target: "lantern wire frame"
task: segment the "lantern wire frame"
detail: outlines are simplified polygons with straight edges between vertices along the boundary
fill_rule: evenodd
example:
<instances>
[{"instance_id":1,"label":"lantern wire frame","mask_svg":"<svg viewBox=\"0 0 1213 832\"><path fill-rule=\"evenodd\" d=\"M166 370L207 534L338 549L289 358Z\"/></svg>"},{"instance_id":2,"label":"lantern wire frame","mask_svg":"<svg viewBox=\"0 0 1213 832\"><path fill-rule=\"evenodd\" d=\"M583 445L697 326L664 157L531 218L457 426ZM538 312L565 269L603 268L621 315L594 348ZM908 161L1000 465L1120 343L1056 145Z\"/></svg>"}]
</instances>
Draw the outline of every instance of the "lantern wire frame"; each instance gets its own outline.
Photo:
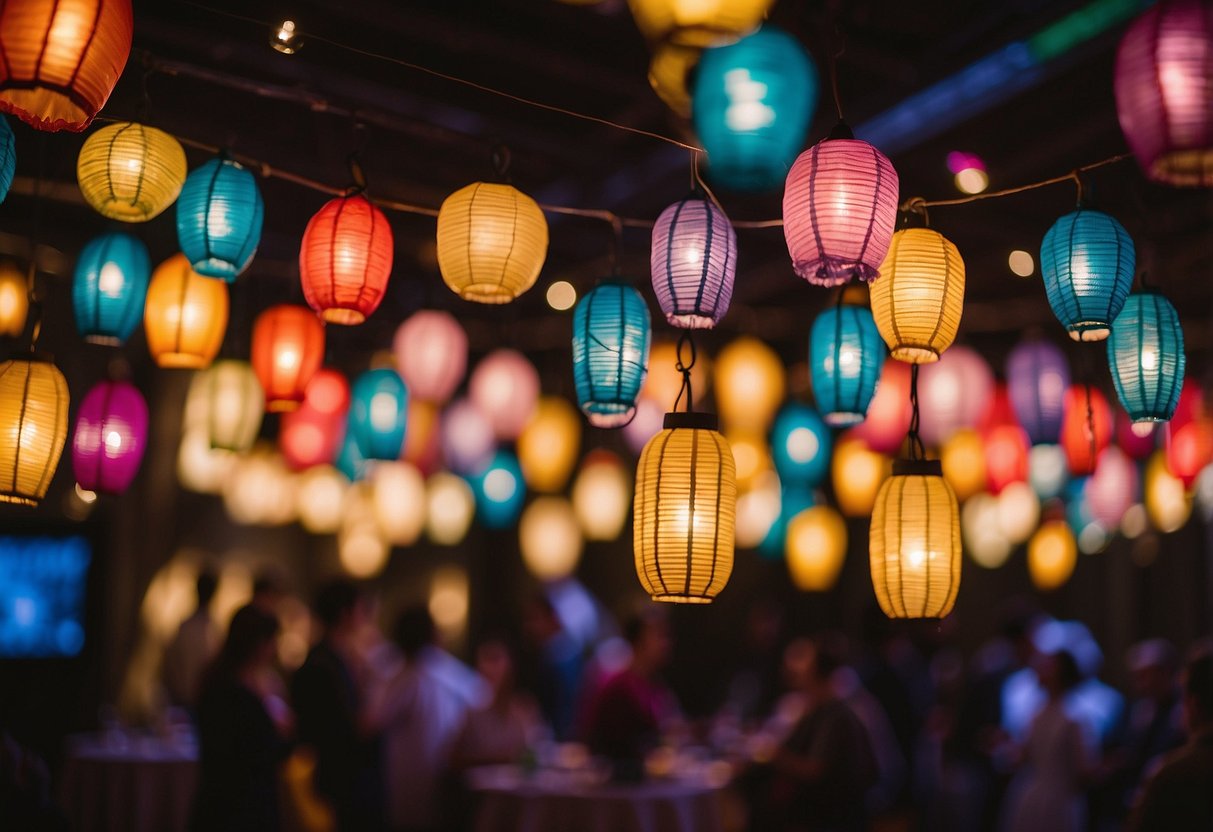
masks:
<instances>
[{"instance_id":1,"label":"lantern wire frame","mask_svg":"<svg viewBox=\"0 0 1213 832\"><path fill-rule=\"evenodd\" d=\"M1168 422L1175 413L1186 370L1186 358L1183 333L1177 311L1170 301L1151 288L1144 287L1141 291L1131 294L1113 324L1111 334L1107 341L1107 357L1118 399L1133 423Z\"/></svg>"},{"instance_id":2,"label":"lantern wire frame","mask_svg":"<svg viewBox=\"0 0 1213 832\"><path fill-rule=\"evenodd\" d=\"M179 195L187 174L186 156L179 141L164 131L136 122L119 122L102 127L91 134L82 145L77 161L77 180L82 194L91 207L106 218L132 223L149 221L172 205Z\"/></svg>"},{"instance_id":3,"label":"lantern wire frame","mask_svg":"<svg viewBox=\"0 0 1213 832\"><path fill-rule=\"evenodd\" d=\"M871 283L871 305L876 324L894 359L914 364L934 362L954 342L961 319L965 289L965 266L957 247L941 234L929 228L903 228L894 233L887 255L880 268L881 278Z\"/></svg>"}]
</instances>

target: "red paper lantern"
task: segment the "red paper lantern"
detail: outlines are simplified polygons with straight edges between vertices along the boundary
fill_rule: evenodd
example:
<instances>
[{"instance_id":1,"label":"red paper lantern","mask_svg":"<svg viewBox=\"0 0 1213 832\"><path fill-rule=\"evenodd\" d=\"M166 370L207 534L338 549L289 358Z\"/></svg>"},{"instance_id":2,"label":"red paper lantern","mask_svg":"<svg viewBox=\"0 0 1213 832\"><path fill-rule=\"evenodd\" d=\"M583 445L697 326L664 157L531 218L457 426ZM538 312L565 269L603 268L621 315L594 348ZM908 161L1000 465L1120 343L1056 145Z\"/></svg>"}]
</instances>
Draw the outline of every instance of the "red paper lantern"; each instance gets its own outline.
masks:
<instances>
[{"instance_id":1,"label":"red paper lantern","mask_svg":"<svg viewBox=\"0 0 1213 832\"><path fill-rule=\"evenodd\" d=\"M910 402L910 385L911 369L909 364L894 360L885 360L876 392L869 406L865 419L851 430L851 434L864 441L871 450L884 454L894 454L900 447L907 433L912 416Z\"/></svg>"},{"instance_id":2,"label":"red paper lantern","mask_svg":"<svg viewBox=\"0 0 1213 832\"><path fill-rule=\"evenodd\" d=\"M338 414L343 419L350 408L351 393L348 381L343 374L330 368L320 368L312 377L305 388L302 408L328 415Z\"/></svg>"},{"instance_id":3,"label":"red paper lantern","mask_svg":"<svg viewBox=\"0 0 1213 832\"><path fill-rule=\"evenodd\" d=\"M985 462L988 489L997 496L1009 483L1026 481L1028 476L1028 460L1029 442L1025 431L1016 421L1005 384L998 384L987 420L984 438Z\"/></svg>"},{"instance_id":4,"label":"red paper lantern","mask_svg":"<svg viewBox=\"0 0 1213 832\"><path fill-rule=\"evenodd\" d=\"M345 413L326 413L311 409L305 404L297 410L283 414L279 435L279 445L286 463L294 470L299 471L316 465L333 463L339 454L345 434Z\"/></svg>"},{"instance_id":5,"label":"red paper lantern","mask_svg":"<svg viewBox=\"0 0 1213 832\"><path fill-rule=\"evenodd\" d=\"M327 322L350 325L362 323L379 305L385 293L393 262L393 239L390 226L384 214L363 195L359 193L330 200L310 220L304 233L300 250L300 279L307 303Z\"/></svg>"},{"instance_id":6,"label":"red paper lantern","mask_svg":"<svg viewBox=\"0 0 1213 832\"><path fill-rule=\"evenodd\" d=\"M1107 400L1099 390L1087 385L1078 384L1070 387L1065 396L1061 442L1070 472L1075 475L1087 475L1094 472L1099 453L1109 444L1112 432L1112 422L1111 411Z\"/></svg>"},{"instance_id":7,"label":"red paper lantern","mask_svg":"<svg viewBox=\"0 0 1213 832\"><path fill-rule=\"evenodd\" d=\"M323 361L325 340L323 324L308 308L291 305L280 305L269 308L259 315L253 327L251 357L251 362L266 394L267 411L275 412L295 410L304 397L304 391Z\"/></svg>"},{"instance_id":8,"label":"red paper lantern","mask_svg":"<svg viewBox=\"0 0 1213 832\"><path fill-rule=\"evenodd\" d=\"M1184 382L1176 409L1172 419L1165 427L1165 457L1167 470L1172 476L1181 480L1186 488L1190 487L1203 468L1213 461L1213 415L1205 405L1203 392L1197 382L1190 379Z\"/></svg>"}]
</instances>

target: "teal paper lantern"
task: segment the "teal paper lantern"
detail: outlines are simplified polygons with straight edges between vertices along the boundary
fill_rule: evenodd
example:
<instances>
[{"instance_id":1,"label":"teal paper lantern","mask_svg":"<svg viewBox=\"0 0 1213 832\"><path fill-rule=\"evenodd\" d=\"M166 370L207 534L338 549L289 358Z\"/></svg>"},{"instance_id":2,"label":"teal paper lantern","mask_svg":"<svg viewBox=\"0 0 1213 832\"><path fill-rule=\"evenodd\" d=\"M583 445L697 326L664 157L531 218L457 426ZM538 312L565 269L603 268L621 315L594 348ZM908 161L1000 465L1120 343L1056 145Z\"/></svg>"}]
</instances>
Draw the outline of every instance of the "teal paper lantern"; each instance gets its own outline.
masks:
<instances>
[{"instance_id":1,"label":"teal paper lantern","mask_svg":"<svg viewBox=\"0 0 1213 832\"><path fill-rule=\"evenodd\" d=\"M520 514L526 492L522 471L517 458L513 452L502 449L497 451L491 463L480 473L468 479L475 496L477 518L489 529L504 529L514 524Z\"/></svg>"},{"instance_id":2,"label":"teal paper lantern","mask_svg":"<svg viewBox=\"0 0 1213 832\"><path fill-rule=\"evenodd\" d=\"M1074 341L1099 341L1107 338L1112 324L1123 307L1130 290L1135 268L1135 249L1132 239L1116 219L1100 211L1080 208L1058 219L1044 237L1041 250L1041 268L1048 300L1056 317Z\"/></svg>"},{"instance_id":3,"label":"teal paper lantern","mask_svg":"<svg viewBox=\"0 0 1213 832\"><path fill-rule=\"evenodd\" d=\"M1164 297L1153 290L1131 294L1113 324L1111 335L1107 341L1107 357L1118 398L1133 423L1169 421L1174 414L1184 379L1186 363L1182 328L1175 307Z\"/></svg>"},{"instance_id":4,"label":"teal paper lantern","mask_svg":"<svg viewBox=\"0 0 1213 832\"><path fill-rule=\"evenodd\" d=\"M712 179L725 187L741 191L767 191L782 186L790 166L802 148L818 100L818 76L810 57L795 38L770 25L734 43L705 50L696 72L692 121L707 153Z\"/></svg>"},{"instance_id":5,"label":"teal paper lantern","mask_svg":"<svg viewBox=\"0 0 1213 832\"><path fill-rule=\"evenodd\" d=\"M768 560L783 560L786 553L786 540L788 524L799 513L816 505L816 498L811 488L797 484L784 484L781 490L781 500L780 513L758 548L759 555Z\"/></svg>"},{"instance_id":6,"label":"teal paper lantern","mask_svg":"<svg viewBox=\"0 0 1213 832\"><path fill-rule=\"evenodd\" d=\"M399 458L404 441L408 406L408 393L406 385L396 371L390 368L376 368L363 373L355 382L352 389L348 428L362 457L367 460L395 460Z\"/></svg>"},{"instance_id":7,"label":"teal paper lantern","mask_svg":"<svg viewBox=\"0 0 1213 832\"><path fill-rule=\"evenodd\" d=\"M579 405L591 425L606 428L617 428L628 424L635 415L636 401L647 372L651 339L651 318L646 302L639 292L629 284L612 280L600 284L578 301L574 311L572 347L574 376Z\"/></svg>"},{"instance_id":8,"label":"teal paper lantern","mask_svg":"<svg viewBox=\"0 0 1213 832\"><path fill-rule=\"evenodd\" d=\"M362 480L367 474L370 463L362 454L358 446L358 442L349 422L352 417L352 410L347 416L344 435L334 466L351 482Z\"/></svg>"},{"instance_id":9,"label":"teal paper lantern","mask_svg":"<svg viewBox=\"0 0 1213 832\"><path fill-rule=\"evenodd\" d=\"M261 195L254 176L249 170L232 160L220 155L192 171L187 177L177 202L176 215L179 246L198 274L231 282L247 268L255 253L261 238L264 208Z\"/></svg>"},{"instance_id":10,"label":"teal paper lantern","mask_svg":"<svg viewBox=\"0 0 1213 832\"><path fill-rule=\"evenodd\" d=\"M15 137L7 119L0 117L0 203L8 196L15 173L16 155L15 150Z\"/></svg>"},{"instance_id":11,"label":"teal paper lantern","mask_svg":"<svg viewBox=\"0 0 1213 832\"><path fill-rule=\"evenodd\" d=\"M844 305L831 306L819 315L812 326L809 342L809 364L812 387L817 404L827 424L838 427L856 424L864 420L878 384L887 352L870 310L866 306Z\"/></svg>"},{"instance_id":12,"label":"teal paper lantern","mask_svg":"<svg viewBox=\"0 0 1213 832\"><path fill-rule=\"evenodd\" d=\"M138 238L126 233L115 232L102 235L91 240L81 252L74 270L72 292L74 315L78 331L85 340L94 343L117 345L123 344L143 319L145 301L150 279L150 258L146 247Z\"/></svg>"},{"instance_id":13,"label":"teal paper lantern","mask_svg":"<svg viewBox=\"0 0 1213 832\"><path fill-rule=\"evenodd\" d=\"M773 462L782 482L786 487L793 484L810 488L815 487L824 480L829 471L832 443L830 432L822 419L816 411L804 404L793 402L788 404L780 411L773 425L771 440Z\"/></svg>"}]
</instances>

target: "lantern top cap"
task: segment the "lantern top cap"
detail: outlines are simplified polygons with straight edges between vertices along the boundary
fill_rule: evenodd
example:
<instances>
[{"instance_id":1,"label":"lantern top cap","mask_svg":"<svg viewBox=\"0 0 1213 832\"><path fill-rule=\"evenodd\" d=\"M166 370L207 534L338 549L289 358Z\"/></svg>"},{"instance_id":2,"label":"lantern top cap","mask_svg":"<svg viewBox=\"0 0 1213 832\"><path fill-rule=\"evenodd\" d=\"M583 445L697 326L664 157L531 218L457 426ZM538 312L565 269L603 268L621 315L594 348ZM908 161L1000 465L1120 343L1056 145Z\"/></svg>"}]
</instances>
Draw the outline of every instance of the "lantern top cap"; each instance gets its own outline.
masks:
<instances>
[{"instance_id":1,"label":"lantern top cap","mask_svg":"<svg viewBox=\"0 0 1213 832\"><path fill-rule=\"evenodd\" d=\"M663 428L667 430L692 429L718 431L718 419L715 414L699 412L671 412L664 415Z\"/></svg>"},{"instance_id":2,"label":"lantern top cap","mask_svg":"<svg viewBox=\"0 0 1213 832\"><path fill-rule=\"evenodd\" d=\"M899 459L893 462L892 476L929 476L942 477L942 468L940 460L921 460Z\"/></svg>"},{"instance_id":3,"label":"lantern top cap","mask_svg":"<svg viewBox=\"0 0 1213 832\"><path fill-rule=\"evenodd\" d=\"M837 140L841 139L852 140L855 138L853 131L844 119L840 119L827 136L827 140Z\"/></svg>"}]
</instances>

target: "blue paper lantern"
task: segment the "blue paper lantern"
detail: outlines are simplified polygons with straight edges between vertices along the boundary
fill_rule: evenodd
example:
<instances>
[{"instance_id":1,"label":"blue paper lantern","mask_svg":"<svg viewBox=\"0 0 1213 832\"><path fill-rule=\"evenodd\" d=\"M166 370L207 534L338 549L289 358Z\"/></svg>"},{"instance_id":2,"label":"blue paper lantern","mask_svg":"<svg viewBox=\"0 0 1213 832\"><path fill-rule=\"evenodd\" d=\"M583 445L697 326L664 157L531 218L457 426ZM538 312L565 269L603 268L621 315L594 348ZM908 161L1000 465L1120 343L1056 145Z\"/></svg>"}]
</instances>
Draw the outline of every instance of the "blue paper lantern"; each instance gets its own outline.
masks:
<instances>
[{"instance_id":1,"label":"blue paper lantern","mask_svg":"<svg viewBox=\"0 0 1213 832\"><path fill-rule=\"evenodd\" d=\"M352 388L348 430L353 436L359 453L367 460L395 460L399 458L404 441L408 406L408 392L405 383L394 369L384 367L367 371L356 380Z\"/></svg>"},{"instance_id":2,"label":"blue paper lantern","mask_svg":"<svg viewBox=\"0 0 1213 832\"><path fill-rule=\"evenodd\" d=\"M797 484L785 484L781 490L781 500L780 513L758 548L758 552L766 560L780 560L785 557L787 529L789 523L797 514L815 505L817 501L811 488Z\"/></svg>"},{"instance_id":3,"label":"blue paper lantern","mask_svg":"<svg viewBox=\"0 0 1213 832\"><path fill-rule=\"evenodd\" d=\"M789 168L802 148L818 99L818 77L810 57L795 38L769 24L735 43L706 50L699 63L694 87L693 114L694 126L707 152L712 179L731 189L749 191L768 191L783 186Z\"/></svg>"},{"instance_id":4,"label":"blue paper lantern","mask_svg":"<svg viewBox=\"0 0 1213 832\"><path fill-rule=\"evenodd\" d=\"M255 253L261 237L264 209L261 195L253 174L236 161L220 156L195 169L188 175L177 202L176 213L179 246L199 275L233 281L245 270Z\"/></svg>"},{"instance_id":5,"label":"blue paper lantern","mask_svg":"<svg viewBox=\"0 0 1213 832\"><path fill-rule=\"evenodd\" d=\"M0 202L4 201L8 194L15 174L16 157L15 146L15 137L7 119L0 117Z\"/></svg>"},{"instance_id":6,"label":"blue paper lantern","mask_svg":"<svg viewBox=\"0 0 1213 832\"><path fill-rule=\"evenodd\" d=\"M817 317L811 329L809 344L809 363L812 387L816 401L826 423L832 426L847 426L863 421L876 390L887 351L868 307L844 304L828 308Z\"/></svg>"},{"instance_id":7,"label":"blue paper lantern","mask_svg":"<svg viewBox=\"0 0 1213 832\"><path fill-rule=\"evenodd\" d=\"M774 422L771 439L773 462L782 482L786 486L794 484L811 488L819 484L828 475L831 453L832 439L828 429L818 413L806 405L794 402L785 405Z\"/></svg>"},{"instance_id":8,"label":"blue paper lantern","mask_svg":"<svg viewBox=\"0 0 1213 832\"><path fill-rule=\"evenodd\" d=\"M359 448L355 433L348 421L352 418L352 410L347 416L347 422L344 437L334 465L347 479L353 482L363 479L368 472L369 462L362 454Z\"/></svg>"},{"instance_id":9,"label":"blue paper lantern","mask_svg":"<svg viewBox=\"0 0 1213 832\"><path fill-rule=\"evenodd\" d=\"M1106 338L1129 293L1135 269L1135 250L1133 241L1119 222L1109 215L1098 211L1081 208L1056 220L1044 237L1041 250L1041 268L1048 300L1055 315L1074 341L1098 341Z\"/></svg>"},{"instance_id":10,"label":"blue paper lantern","mask_svg":"<svg viewBox=\"0 0 1213 832\"><path fill-rule=\"evenodd\" d=\"M113 345L123 344L142 320L150 276L150 259L146 246L137 238L127 233L108 233L94 238L83 249L77 261L73 277L72 298L77 329L83 338L89 342Z\"/></svg>"},{"instance_id":11,"label":"blue paper lantern","mask_svg":"<svg viewBox=\"0 0 1213 832\"><path fill-rule=\"evenodd\" d=\"M1144 291L1130 295L1113 325L1111 335L1107 342L1108 361L1118 398L1133 423L1169 421L1175 412L1184 378L1186 366L1182 328L1175 308L1166 298L1154 291Z\"/></svg>"},{"instance_id":12,"label":"blue paper lantern","mask_svg":"<svg viewBox=\"0 0 1213 832\"><path fill-rule=\"evenodd\" d=\"M520 514L526 492L522 471L517 458L513 452L502 449L497 451L492 461L483 471L468 479L475 496L477 516L482 524L491 529L504 529L514 524Z\"/></svg>"},{"instance_id":13,"label":"blue paper lantern","mask_svg":"<svg viewBox=\"0 0 1213 832\"><path fill-rule=\"evenodd\" d=\"M578 301L574 311L572 347L574 376L579 404L591 425L606 428L618 428L629 423L634 418L636 401L647 372L651 338L651 318L646 302L637 290L627 283L610 281L600 284Z\"/></svg>"},{"instance_id":14,"label":"blue paper lantern","mask_svg":"<svg viewBox=\"0 0 1213 832\"><path fill-rule=\"evenodd\" d=\"M1055 345L1045 340L1030 340L1018 344L1008 356L1006 368L1008 396L1017 421L1024 429L1033 445L1058 443L1063 422L1065 396L1070 384L1071 374L1065 354Z\"/></svg>"}]
</instances>

